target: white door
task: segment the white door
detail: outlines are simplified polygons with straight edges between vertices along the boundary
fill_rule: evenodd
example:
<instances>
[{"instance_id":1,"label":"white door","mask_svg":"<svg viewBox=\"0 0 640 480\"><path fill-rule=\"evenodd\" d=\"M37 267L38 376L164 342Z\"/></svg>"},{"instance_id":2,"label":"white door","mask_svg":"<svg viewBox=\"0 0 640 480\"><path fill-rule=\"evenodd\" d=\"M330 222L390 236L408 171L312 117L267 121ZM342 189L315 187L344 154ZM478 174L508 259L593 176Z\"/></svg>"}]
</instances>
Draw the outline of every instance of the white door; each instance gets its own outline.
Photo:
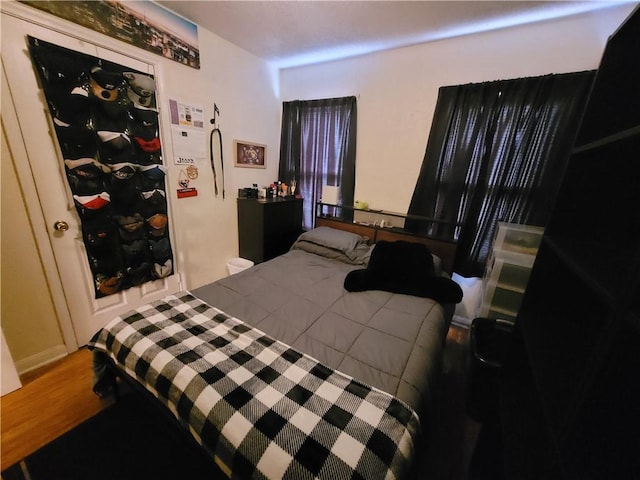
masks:
<instances>
[{"instance_id":1,"label":"white door","mask_svg":"<svg viewBox=\"0 0 640 480\"><path fill-rule=\"evenodd\" d=\"M93 281L82 237L80 220L70 195L54 130L51 122L43 92L39 86L35 71L28 52L25 28L36 38L145 72L154 74L153 65L123 55L7 15L2 15L2 43L13 47L2 51L3 82L6 78L11 98L2 98L2 118L12 152L24 152L24 158L16 158L16 162L28 162L29 168L18 171L21 182L32 182L35 186L49 238L39 238L38 242L50 242L60 279L48 278L49 282L61 282L69 312L77 346L85 345L96 332L112 318L137 306L154 300L180 289L179 275L175 273L169 277L126 290L100 299L95 299ZM66 222L70 228L66 231L55 230L55 222ZM172 238L173 249L176 248L174 236ZM31 178L25 178L25 171L29 173ZM163 140L163 147L170 144ZM24 48L14 48L20 44Z\"/></svg>"}]
</instances>

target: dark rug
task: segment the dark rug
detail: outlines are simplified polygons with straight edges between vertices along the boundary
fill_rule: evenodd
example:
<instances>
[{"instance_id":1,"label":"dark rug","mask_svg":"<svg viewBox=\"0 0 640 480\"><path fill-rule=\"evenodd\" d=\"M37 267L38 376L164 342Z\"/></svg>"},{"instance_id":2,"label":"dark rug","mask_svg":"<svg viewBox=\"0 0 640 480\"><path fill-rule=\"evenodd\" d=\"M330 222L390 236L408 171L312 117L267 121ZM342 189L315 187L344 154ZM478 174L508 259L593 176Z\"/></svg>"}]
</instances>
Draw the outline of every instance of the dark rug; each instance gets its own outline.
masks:
<instances>
[{"instance_id":1,"label":"dark rug","mask_svg":"<svg viewBox=\"0 0 640 480\"><path fill-rule=\"evenodd\" d=\"M116 403L16 464L2 472L2 480L103 480L185 479L196 480L202 479L215 480L225 478L216 467L211 458L184 432L171 423L165 414L135 393L127 393Z\"/></svg>"}]
</instances>

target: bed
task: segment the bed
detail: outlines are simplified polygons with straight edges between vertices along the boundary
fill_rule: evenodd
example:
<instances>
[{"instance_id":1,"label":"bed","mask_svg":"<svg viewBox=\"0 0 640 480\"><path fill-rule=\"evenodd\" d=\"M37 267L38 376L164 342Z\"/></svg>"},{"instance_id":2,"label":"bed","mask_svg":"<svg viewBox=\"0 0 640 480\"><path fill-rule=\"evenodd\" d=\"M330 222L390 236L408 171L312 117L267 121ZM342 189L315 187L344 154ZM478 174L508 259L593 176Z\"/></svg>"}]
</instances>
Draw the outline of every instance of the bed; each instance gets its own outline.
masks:
<instances>
[{"instance_id":1,"label":"bed","mask_svg":"<svg viewBox=\"0 0 640 480\"><path fill-rule=\"evenodd\" d=\"M444 343L455 305L463 293L443 268L437 243L431 243L424 263L403 261L417 244L389 239L370 246L368 237L323 226L302 234L286 254L192 291L180 292L116 318L95 335L88 346L93 350L97 394L108 386L111 368L137 383L159 401L195 439L229 478L410 478L420 434L428 429L441 365ZM403 281L387 281L407 269L417 271L419 285L438 281L438 288L415 292L415 278L410 282L413 295L403 294ZM391 252L403 245L397 259L384 254L383 244ZM450 244L444 254L450 256Z\"/></svg>"}]
</instances>

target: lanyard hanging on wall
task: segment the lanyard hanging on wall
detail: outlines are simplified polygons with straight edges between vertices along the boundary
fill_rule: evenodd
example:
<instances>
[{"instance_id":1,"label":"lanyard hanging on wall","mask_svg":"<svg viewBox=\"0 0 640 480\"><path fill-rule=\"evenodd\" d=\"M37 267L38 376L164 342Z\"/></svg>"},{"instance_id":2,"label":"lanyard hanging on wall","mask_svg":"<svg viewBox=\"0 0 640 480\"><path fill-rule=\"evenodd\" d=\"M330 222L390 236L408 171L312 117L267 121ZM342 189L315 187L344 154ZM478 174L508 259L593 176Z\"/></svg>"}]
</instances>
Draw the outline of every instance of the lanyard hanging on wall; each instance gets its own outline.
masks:
<instances>
[{"instance_id":1,"label":"lanyard hanging on wall","mask_svg":"<svg viewBox=\"0 0 640 480\"><path fill-rule=\"evenodd\" d=\"M220 162L221 176L222 198L225 199L224 173L223 150L222 134L216 122L216 117L220 112L216 104L214 102L214 116L211 122L214 128L212 130L210 136L210 159L214 180L214 192L217 198L218 194L217 177L215 163L213 145L213 139L216 134L220 142L219 143Z\"/></svg>"}]
</instances>

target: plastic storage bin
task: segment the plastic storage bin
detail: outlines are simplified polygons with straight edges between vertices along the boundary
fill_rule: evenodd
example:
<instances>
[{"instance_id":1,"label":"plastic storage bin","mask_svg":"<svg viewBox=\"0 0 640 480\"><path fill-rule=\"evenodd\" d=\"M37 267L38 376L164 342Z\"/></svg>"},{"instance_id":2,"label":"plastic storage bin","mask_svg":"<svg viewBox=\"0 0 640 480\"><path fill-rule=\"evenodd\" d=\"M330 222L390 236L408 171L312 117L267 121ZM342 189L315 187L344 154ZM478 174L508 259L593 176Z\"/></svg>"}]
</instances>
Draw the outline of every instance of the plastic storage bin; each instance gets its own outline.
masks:
<instances>
[{"instance_id":1,"label":"plastic storage bin","mask_svg":"<svg viewBox=\"0 0 640 480\"><path fill-rule=\"evenodd\" d=\"M481 317L496 318L515 322L537 252L544 231L543 227L537 227L499 222L491 253L488 259L483 285L482 301L476 315Z\"/></svg>"},{"instance_id":2,"label":"plastic storage bin","mask_svg":"<svg viewBox=\"0 0 640 480\"><path fill-rule=\"evenodd\" d=\"M249 268L253 266L255 262L242 258L238 257L232 259L227 262L227 268L230 275L236 274Z\"/></svg>"}]
</instances>

